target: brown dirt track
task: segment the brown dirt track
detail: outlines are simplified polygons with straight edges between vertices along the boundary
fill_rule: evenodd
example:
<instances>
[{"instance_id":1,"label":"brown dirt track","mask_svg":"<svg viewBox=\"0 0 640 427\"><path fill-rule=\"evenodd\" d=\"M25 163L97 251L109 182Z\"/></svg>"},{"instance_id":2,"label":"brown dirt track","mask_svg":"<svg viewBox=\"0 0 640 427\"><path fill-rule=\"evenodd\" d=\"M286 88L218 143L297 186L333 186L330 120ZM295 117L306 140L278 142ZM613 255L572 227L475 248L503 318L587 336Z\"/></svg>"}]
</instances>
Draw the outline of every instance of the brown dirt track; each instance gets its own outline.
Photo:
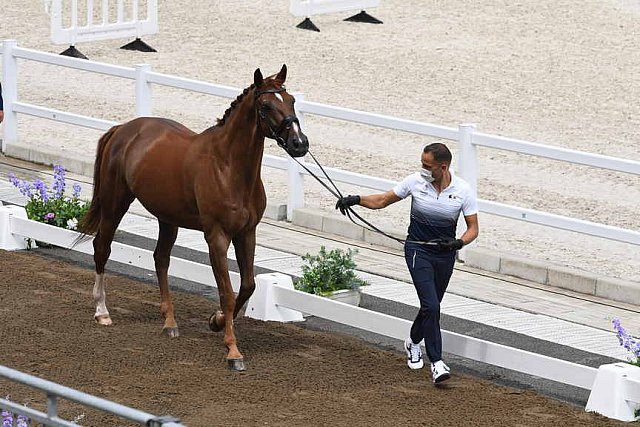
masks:
<instances>
[{"instance_id":1,"label":"brown dirt track","mask_svg":"<svg viewBox=\"0 0 640 427\"><path fill-rule=\"evenodd\" d=\"M113 327L100 327L92 321L92 271L30 252L0 252L0 308L1 364L151 413L176 415L189 426L244 425L308 426L313 425L422 425L445 426L477 425L498 426L603 426L624 425L533 393L495 385L487 381L456 374L445 387L436 388L426 380L427 370L414 372L407 369L402 352L384 351L347 336L305 330L294 325L238 319L236 329L248 368L244 374L227 371L222 336L208 331L206 320L216 304L204 297L173 292L182 337L171 340L160 335L159 293L155 287L111 274L108 279L108 304L115 323ZM125 421L62 401L60 415L71 418L85 413L81 424L95 426L134 425ZM1 380L0 392L12 400L42 409L45 402L45 395Z\"/></svg>"}]
</instances>

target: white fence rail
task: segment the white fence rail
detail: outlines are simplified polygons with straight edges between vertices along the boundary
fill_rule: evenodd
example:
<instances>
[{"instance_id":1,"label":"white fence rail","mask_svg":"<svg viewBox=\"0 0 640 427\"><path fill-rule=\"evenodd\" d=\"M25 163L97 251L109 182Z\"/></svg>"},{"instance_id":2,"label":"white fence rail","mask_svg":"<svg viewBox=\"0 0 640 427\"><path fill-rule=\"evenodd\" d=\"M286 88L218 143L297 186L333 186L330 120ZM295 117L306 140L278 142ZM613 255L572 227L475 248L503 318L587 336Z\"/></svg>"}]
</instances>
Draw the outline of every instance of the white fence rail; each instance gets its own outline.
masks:
<instances>
[{"instance_id":1,"label":"white fence rail","mask_svg":"<svg viewBox=\"0 0 640 427\"><path fill-rule=\"evenodd\" d=\"M443 351L477 361L543 378L589 390L593 384L597 369L479 339L448 331L442 331ZM274 283L270 296L275 305L309 314L349 326L399 340L404 340L413 322L384 314L294 290ZM251 306L261 304L255 300L248 303L247 311L250 312ZM280 320L274 317L260 320Z\"/></svg>"},{"instance_id":2,"label":"white fence rail","mask_svg":"<svg viewBox=\"0 0 640 427\"><path fill-rule=\"evenodd\" d=\"M139 115L152 115L152 84L156 84L228 98L234 98L240 93L241 89L152 72L147 65L130 68L60 56L17 47L17 43L12 40L5 40L2 47L3 55L3 84L5 107L3 151L6 145L18 142L17 113L25 114L89 128L105 130L115 122L75 114L19 102L17 95L17 58L41 62L124 78L136 80L136 110ZM306 101L303 94L297 94L296 110L302 122L306 113L363 124L449 140L457 142L459 150L457 172L475 188L477 188L478 166L477 146L482 146L553 159L565 162L608 169L640 176L640 161L622 159L476 132L474 124L462 124L457 128L452 128ZM480 211L527 222L582 233L633 244L640 245L640 232L495 202L479 199ZM276 156L265 155L263 165L288 171L288 187L287 214L290 221L294 209L304 207L304 176L309 174L292 160ZM336 182L355 185L376 190L387 190L394 185L394 181L326 167L328 173ZM311 170L319 171L314 165L308 165Z\"/></svg>"}]
</instances>

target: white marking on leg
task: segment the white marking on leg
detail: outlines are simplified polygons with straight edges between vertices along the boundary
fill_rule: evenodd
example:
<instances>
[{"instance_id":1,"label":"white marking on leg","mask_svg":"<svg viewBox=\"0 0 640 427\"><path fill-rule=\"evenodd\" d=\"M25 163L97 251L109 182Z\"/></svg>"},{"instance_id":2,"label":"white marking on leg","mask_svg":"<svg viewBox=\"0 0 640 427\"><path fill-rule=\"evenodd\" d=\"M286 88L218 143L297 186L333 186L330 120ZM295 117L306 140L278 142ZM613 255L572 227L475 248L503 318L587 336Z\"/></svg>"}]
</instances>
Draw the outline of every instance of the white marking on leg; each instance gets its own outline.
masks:
<instances>
[{"instance_id":1,"label":"white marking on leg","mask_svg":"<svg viewBox=\"0 0 640 427\"><path fill-rule=\"evenodd\" d=\"M111 321L106 305L106 289L104 277L104 274L96 274L96 278L93 290L93 296L96 307L95 317L101 324L110 325Z\"/></svg>"}]
</instances>

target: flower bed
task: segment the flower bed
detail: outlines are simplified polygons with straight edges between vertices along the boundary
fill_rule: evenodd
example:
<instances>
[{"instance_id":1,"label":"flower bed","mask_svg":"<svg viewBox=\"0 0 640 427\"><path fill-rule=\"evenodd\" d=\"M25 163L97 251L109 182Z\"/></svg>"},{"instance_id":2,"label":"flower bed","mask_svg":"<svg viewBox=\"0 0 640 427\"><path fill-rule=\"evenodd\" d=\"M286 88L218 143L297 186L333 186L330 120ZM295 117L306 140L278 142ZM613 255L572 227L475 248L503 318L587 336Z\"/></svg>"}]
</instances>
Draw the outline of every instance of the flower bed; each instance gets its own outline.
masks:
<instances>
[{"instance_id":1,"label":"flower bed","mask_svg":"<svg viewBox=\"0 0 640 427\"><path fill-rule=\"evenodd\" d=\"M41 179L36 179L31 183L17 178L13 173L9 173L9 181L20 190L20 193L28 199L25 208L29 219L72 230L76 230L80 219L87 211L89 206L86 202L80 199L81 187L77 182L72 185L73 191L71 196L65 195L66 185L66 172L64 167L57 164L54 168L54 180L51 190Z\"/></svg>"}]
</instances>

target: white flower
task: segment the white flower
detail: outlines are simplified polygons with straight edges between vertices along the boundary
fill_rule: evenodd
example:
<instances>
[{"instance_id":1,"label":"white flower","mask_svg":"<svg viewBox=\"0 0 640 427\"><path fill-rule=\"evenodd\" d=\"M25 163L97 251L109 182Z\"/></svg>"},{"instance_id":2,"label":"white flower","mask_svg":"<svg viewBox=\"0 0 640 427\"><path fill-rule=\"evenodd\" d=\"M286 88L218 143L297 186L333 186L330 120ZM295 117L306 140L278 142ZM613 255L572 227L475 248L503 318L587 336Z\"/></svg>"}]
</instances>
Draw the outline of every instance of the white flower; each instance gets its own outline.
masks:
<instances>
[{"instance_id":1,"label":"white flower","mask_svg":"<svg viewBox=\"0 0 640 427\"><path fill-rule=\"evenodd\" d=\"M78 224L78 220L76 218L72 218L67 221L67 228L71 230L75 230L76 229Z\"/></svg>"}]
</instances>

